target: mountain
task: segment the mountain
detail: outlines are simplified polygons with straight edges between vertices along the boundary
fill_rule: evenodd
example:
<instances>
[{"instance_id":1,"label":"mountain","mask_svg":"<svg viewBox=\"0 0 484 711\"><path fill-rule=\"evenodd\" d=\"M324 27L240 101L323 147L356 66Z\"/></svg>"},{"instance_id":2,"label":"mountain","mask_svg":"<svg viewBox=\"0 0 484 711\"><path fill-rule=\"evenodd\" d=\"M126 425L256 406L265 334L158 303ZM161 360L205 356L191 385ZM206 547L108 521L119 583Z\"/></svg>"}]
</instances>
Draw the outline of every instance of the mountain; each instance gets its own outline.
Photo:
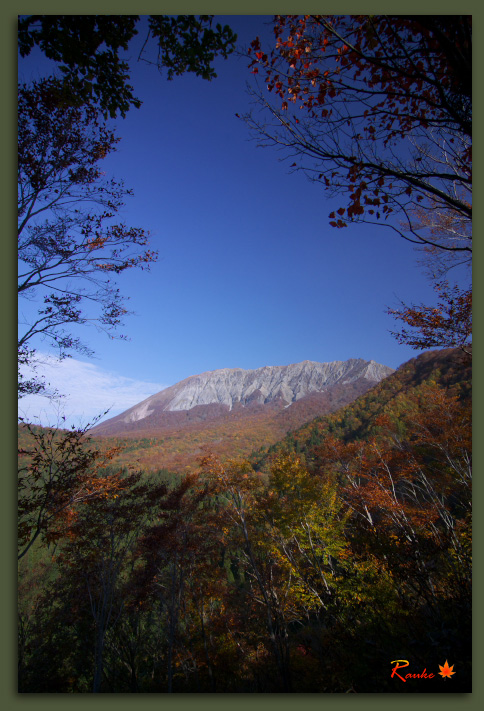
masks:
<instances>
[{"instance_id":1,"label":"mountain","mask_svg":"<svg viewBox=\"0 0 484 711\"><path fill-rule=\"evenodd\" d=\"M242 407L272 404L287 407L313 393L322 393L338 386L351 386L360 381L370 387L394 371L371 360L351 359L347 361L337 361L326 363L307 361L286 366L267 366L253 370L233 369L225 368L192 376L148 398L119 415L97 426L92 430L98 434L125 432L140 429L138 423L142 423L142 429L150 429L158 423L178 422L180 418L167 418L166 413L188 412L197 409L194 419L200 419L201 412L205 412L205 419L216 417ZM209 411L206 406L214 406Z\"/></svg>"},{"instance_id":2,"label":"mountain","mask_svg":"<svg viewBox=\"0 0 484 711\"><path fill-rule=\"evenodd\" d=\"M267 366L253 370L233 369L221 369L192 376L153 395L122 413L94 427L91 431L93 437L114 438L130 441L121 443L130 451L137 448L133 440L140 440L141 455L139 461L148 468L163 467L181 469L194 463L206 447L222 455L230 452L232 456L247 456L251 451L278 441L289 431L318 416L332 412L356 399L394 371L390 368L371 360L352 359L327 363L307 361L286 366Z\"/></svg>"}]
</instances>

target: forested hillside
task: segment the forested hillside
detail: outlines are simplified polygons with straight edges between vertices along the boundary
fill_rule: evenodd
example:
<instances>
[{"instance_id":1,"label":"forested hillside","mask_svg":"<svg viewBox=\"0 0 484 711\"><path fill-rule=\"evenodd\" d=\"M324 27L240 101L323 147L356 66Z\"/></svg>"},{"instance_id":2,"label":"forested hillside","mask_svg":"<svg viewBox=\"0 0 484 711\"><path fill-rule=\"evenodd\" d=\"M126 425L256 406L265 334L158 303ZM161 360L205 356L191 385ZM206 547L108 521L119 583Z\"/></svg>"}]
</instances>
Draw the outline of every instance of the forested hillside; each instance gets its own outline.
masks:
<instances>
[{"instance_id":1,"label":"forested hillside","mask_svg":"<svg viewBox=\"0 0 484 711\"><path fill-rule=\"evenodd\" d=\"M472 385L472 362L469 356L458 349L443 349L435 351L428 351L402 365L397 371L347 406L341 407L335 415L331 416L318 417L292 432L279 442L266 450L262 448L259 454L254 453L251 459L255 466L263 466L275 452L294 452L304 456L308 464L316 459L316 448L323 443L327 435L333 435L346 442L367 437L380 431L381 416L386 415L395 425L401 421L402 415L409 409L409 398L418 394L423 385L438 385L464 401L471 399Z\"/></svg>"},{"instance_id":2,"label":"forested hillside","mask_svg":"<svg viewBox=\"0 0 484 711\"><path fill-rule=\"evenodd\" d=\"M470 372L468 356L450 350L422 354L349 406L310 423L287 438L255 467L248 461L204 456L197 472L186 476L118 470L86 442L82 460L75 454L76 485L58 477L70 460L73 433L33 430L22 457L25 486L21 497L22 543L28 547L40 509L49 512L36 539L20 560L20 691L67 692L278 692L437 692L451 682L453 691L470 691L471 559L471 521ZM409 674L428 673L426 678L391 678L393 659L409 660ZM49 473L52 497L46 506L34 495L44 487ZM454 668L451 681L438 674L446 661Z\"/></svg>"}]
</instances>

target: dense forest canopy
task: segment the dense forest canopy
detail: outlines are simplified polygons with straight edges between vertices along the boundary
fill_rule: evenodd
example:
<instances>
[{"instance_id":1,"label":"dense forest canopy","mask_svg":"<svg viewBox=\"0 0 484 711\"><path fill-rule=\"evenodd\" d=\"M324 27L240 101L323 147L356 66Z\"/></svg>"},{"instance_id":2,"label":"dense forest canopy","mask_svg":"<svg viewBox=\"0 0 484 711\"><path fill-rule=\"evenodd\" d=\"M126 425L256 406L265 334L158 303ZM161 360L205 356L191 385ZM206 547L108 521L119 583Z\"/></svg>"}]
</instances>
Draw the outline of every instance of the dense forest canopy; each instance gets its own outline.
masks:
<instances>
[{"instance_id":1,"label":"dense forest canopy","mask_svg":"<svg viewBox=\"0 0 484 711\"><path fill-rule=\"evenodd\" d=\"M470 691L471 559L471 432L470 372L465 356L453 350L419 356L346 408L306 425L270 451L253 453L252 462L205 455L198 470L186 475L120 469L115 460L108 467L95 446L85 441L83 467L74 464L75 477L66 482L72 457L72 433L46 433L41 429L23 435L21 537L24 546L20 567L20 689L24 691L104 692L421 692L418 682L396 688L389 669L395 650L413 665L409 673L434 672L425 690L443 691L438 669L447 660L454 668L453 691ZM52 481L56 487L43 509L42 529L36 543L35 515ZM50 455L54 436L58 441L56 461Z\"/></svg>"}]
</instances>

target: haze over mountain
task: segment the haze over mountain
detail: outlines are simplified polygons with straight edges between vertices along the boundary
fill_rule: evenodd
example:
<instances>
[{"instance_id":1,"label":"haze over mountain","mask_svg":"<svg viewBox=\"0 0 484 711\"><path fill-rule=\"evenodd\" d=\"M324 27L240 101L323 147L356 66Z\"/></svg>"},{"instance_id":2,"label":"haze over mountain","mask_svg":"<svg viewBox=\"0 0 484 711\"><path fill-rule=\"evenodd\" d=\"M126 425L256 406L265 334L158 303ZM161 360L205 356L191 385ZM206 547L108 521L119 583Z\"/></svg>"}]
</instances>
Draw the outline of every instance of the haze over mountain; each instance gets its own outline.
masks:
<instances>
[{"instance_id":1,"label":"haze over mountain","mask_svg":"<svg viewBox=\"0 0 484 711\"><path fill-rule=\"evenodd\" d=\"M107 436L152 434L168 429L180 429L196 423L209 422L219 419L243 419L270 412L281 415L283 410L288 428L318 414L323 414L350 402L392 373L393 369L372 360L351 359L324 363L310 361L284 366L267 366L253 370L233 369L225 368L192 376L151 396L123 413L100 424L92 430L93 434Z\"/></svg>"}]
</instances>

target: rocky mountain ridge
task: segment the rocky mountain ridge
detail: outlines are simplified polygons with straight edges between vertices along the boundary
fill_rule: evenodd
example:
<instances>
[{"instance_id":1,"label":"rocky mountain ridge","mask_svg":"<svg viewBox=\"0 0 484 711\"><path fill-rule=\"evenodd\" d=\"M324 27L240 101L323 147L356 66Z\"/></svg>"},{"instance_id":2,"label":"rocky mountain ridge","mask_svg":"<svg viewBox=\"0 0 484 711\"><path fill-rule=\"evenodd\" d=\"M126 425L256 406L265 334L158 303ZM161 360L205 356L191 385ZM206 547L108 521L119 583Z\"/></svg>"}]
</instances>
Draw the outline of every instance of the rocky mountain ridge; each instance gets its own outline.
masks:
<instances>
[{"instance_id":1,"label":"rocky mountain ridge","mask_svg":"<svg viewBox=\"0 0 484 711\"><path fill-rule=\"evenodd\" d=\"M334 389L353 389L358 385L358 393L371 387L392 373L393 369L370 360L350 359L346 361L335 361L328 363L309 361L283 366L266 366L252 370L226 368L191 376L153 395L119 415L99 425L93 430L99 434L113 433L119 429L125 431L134 428L139 431L144 426L155 426L156 421L167 423L171 415L171 421L179 423L181 414L207 418L217 417L245 408L251 409L271 406L280 409L287 408L314 394L330 393Z\"/></svg>"}]
</instances>

